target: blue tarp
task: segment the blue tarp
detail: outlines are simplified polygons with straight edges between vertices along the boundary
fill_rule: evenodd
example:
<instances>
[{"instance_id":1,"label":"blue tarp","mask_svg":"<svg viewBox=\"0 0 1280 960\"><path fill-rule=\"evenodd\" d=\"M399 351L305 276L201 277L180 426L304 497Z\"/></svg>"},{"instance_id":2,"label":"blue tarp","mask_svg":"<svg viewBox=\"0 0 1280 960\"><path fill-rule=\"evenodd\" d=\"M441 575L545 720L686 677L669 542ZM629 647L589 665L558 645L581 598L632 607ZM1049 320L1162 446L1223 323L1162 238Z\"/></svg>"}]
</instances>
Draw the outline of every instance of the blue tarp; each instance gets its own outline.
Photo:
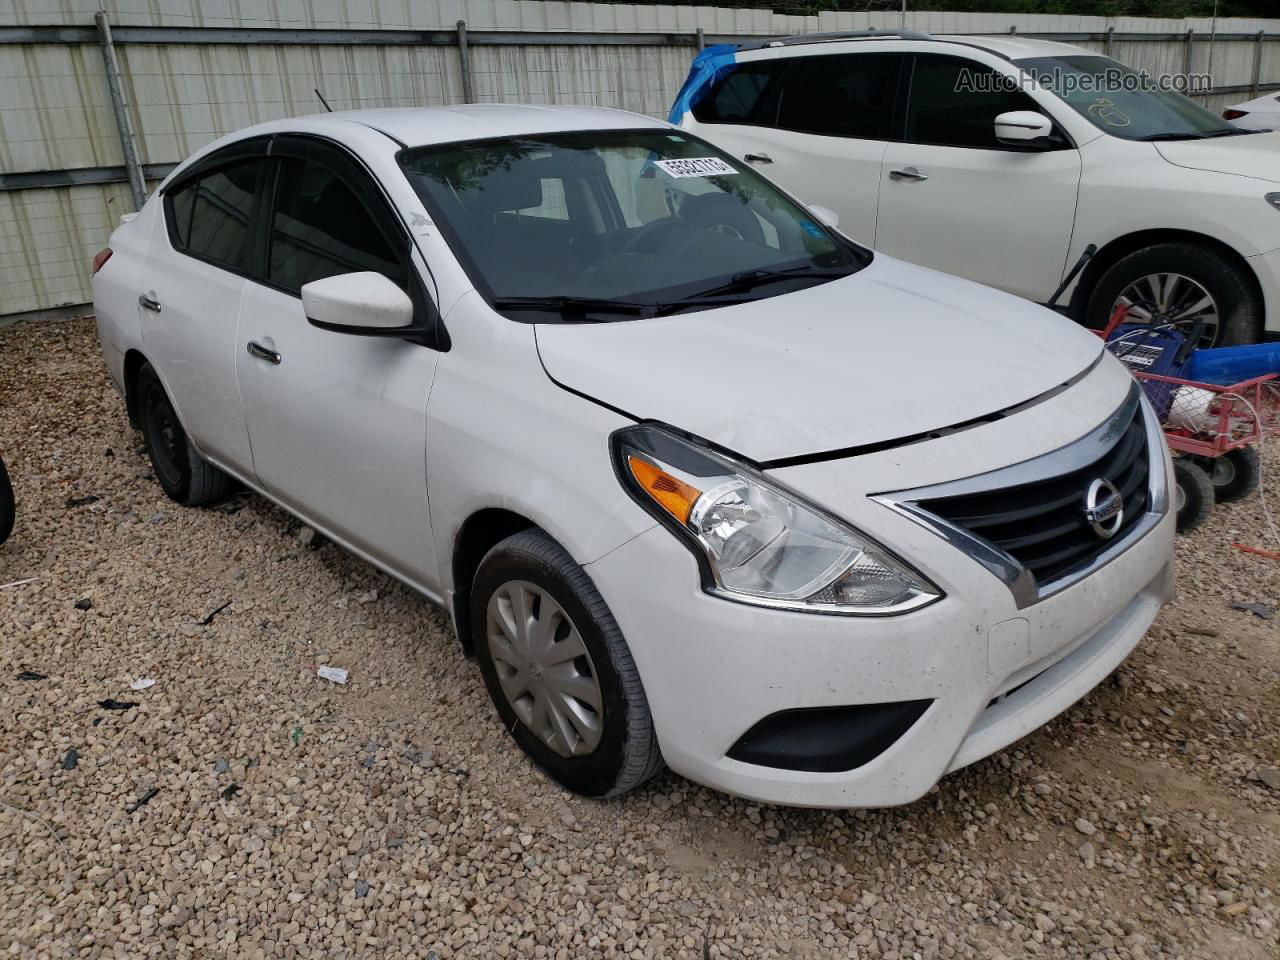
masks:
<instances>
[{"instance_id":1,"label":"blue tarp","mask_svg":"<svg viewBox=\"0 0 1280 960\"><path fill-rule=\"evenodd\" d=\"M711 85L735 68L737 47L733 45L721 44L704 48L693 60L689 74L675 100L668 116L668 121L677 125L686 113L705 96Z\"/></svg>"}]
</instances>

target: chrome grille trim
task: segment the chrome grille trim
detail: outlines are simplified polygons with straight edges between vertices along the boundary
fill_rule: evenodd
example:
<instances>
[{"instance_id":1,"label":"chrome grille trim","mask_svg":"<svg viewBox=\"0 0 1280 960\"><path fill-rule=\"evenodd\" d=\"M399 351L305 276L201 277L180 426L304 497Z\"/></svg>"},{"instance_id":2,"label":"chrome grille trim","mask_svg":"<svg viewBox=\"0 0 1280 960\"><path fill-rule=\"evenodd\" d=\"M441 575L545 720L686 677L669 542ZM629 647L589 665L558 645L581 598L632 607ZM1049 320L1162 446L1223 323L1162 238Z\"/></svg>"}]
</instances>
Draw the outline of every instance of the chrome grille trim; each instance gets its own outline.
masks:
<instances>
[{"instance_id":1,"label":"chrome grille trim","mask_svg":"<svg viewBox=\"0 0 1280 960\"><path fill-rule=\"evenodd\" d=\"M1135 382L1121 406L1101 424L1072 443L1036 458L983 474L926 487L875 495L871 498L930 530L983 566L1007 586L1020 610L1045 599L1094 574L1152 531L1168 511L1166 460L1163 435L1156 418ZM1099 461L1113 450L1140 412L1145 430L1148 490L1145 511L1130 528L1075 569L1041 583L1018 559L989 541L921 506L924 501L995 492L1001 489L1045 482L1080 470Z\"/></svg>"}]
</instances>

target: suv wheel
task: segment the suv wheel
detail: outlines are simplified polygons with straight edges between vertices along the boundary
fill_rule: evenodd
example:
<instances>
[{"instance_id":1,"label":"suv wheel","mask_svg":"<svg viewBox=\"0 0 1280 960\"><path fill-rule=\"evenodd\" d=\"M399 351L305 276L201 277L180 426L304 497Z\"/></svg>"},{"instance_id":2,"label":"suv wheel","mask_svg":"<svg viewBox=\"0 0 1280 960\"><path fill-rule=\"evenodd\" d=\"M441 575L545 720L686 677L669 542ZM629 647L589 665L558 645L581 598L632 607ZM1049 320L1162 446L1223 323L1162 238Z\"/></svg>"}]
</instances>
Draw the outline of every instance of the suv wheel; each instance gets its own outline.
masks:
<instances>
[{"instance_id":1,"label":"suv wheel","mask_svg":"<svg viewBox=\"0 0 1280 960\"><path fill-rule=\"evenodd\" d=\"M225 498L231 489L232 481L229 476L202 458L190 442L154 368L148 362L139 370L136 381L138 403L145 446L155 474L166 494L178 503L189 506L205 505Z\"/></svg>"},{"instance_id":2,"label":"suv wheel","mask_svg":"<svg viewBox=\"0 0 1280 960\"><path fill-rule=\"evenodd\" d=\"M1102 329L1118 305L1129 305L1131 321L1159 324L1178 322L1185 330L1194 320L1203 323L1201 346L1218 346L1258 343L1262 334L1262 305L1251 274L1215 249L1193 243L1171 242L1158 244L1133 252L1108 268L1095 285L1086 305L1085 323L1094 329Z\"/></svg>"},{"instance_id":3,"label":"suv wheel","mask_svg":"<svg viewBox=\"0 0 1280 960\"><path fill-rule=\"evenodd\" d=\"M624 793L653 776L661 768L661 757L641 681L624 638L593 582L560 545L540 531L529 530L511 536L491 549L482 561L474 579L471 614L474 646L487 689L504 726L532 761L563 787L585 796L608 797Z\"/></svg>"}]
</instances>

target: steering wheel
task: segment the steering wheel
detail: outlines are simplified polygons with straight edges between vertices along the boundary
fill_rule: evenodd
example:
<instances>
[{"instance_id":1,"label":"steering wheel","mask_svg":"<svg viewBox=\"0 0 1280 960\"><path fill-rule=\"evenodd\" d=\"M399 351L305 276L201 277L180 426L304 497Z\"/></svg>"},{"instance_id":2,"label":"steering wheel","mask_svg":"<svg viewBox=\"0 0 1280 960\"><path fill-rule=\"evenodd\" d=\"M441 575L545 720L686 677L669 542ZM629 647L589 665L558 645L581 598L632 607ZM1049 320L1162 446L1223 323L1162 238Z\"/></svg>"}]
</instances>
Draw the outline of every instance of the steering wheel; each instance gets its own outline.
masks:
<instances>
[{"instance_id":1,"label":"steering wheel","mask_svg":"<svg viewBox=\"0 0 1280 960\"><path fill-rule=\"evenodd\" d=\"M710 194L687 198L680 210L680 216L693 228L704 229L750 243L765 245L764 232L757 218L733 196L726 194Z\"/></svg>"},{"instance_id":2,"label":"steering wheel","mask_svg":"<svg viewBox=\"0 0 1280 960\"><path fill-rule=\"evenodd\" d=\"M671 218L665 218L652 221L640 227L617 251L618 256L642 252L641 245L665 231L674 230L685 230L684 225Z\"/></svg>"}]
</instances>

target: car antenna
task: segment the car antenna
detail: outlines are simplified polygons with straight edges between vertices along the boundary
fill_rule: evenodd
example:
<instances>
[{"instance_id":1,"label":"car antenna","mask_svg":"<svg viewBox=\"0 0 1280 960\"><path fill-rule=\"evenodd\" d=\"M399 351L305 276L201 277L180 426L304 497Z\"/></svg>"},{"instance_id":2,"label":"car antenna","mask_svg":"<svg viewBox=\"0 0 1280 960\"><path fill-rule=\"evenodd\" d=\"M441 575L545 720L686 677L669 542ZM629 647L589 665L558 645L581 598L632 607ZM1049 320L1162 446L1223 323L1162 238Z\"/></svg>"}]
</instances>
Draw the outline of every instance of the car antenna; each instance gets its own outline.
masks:
<instances>
[{"instance_id":1,"label":"car antenna","mask_svg":"<svg viewBox=\"0 0 1280 960\"><path fill-rule=\"evenodd\" d=\"M333 112L331 107L323 95L317 88L313 88L313 90L320 101L325 108L327 112Z\"/></svg>"}]
</instances>

